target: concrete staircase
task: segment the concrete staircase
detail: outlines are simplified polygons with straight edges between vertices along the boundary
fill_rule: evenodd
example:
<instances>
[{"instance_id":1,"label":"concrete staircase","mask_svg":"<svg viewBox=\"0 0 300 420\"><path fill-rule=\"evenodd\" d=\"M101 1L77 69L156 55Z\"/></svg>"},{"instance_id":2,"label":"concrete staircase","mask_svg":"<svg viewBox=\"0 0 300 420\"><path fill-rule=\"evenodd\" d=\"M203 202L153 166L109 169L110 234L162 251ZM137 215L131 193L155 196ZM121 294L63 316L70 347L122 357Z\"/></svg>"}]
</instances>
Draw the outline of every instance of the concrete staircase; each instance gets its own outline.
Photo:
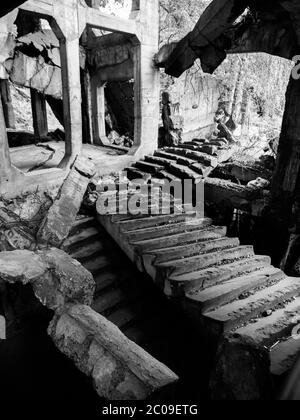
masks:
<instances>
[{"instance_id":1,"label":"concrete staircase","mask_svg":"<svg viewBox=\"0 0 300 420\"><path fill-rule=\"evenodd\" d=\"M135 216L99 216L99 221L141 271L146 272L165 293L184 309L187 315L193 317L194 321L215 340L226 334L234 332L236 336L243 338L251 338L255 344L268 349L271 362L271 374L281 375L291 368L300 350L300 341L289 339L292 330L300 321L300 278L288 278L282 271L272 266L269 256L255 256L252 246L241 246L238 238L227 238L226 228L213 225L211 220L198 218L197 214L190 213L181 215Z\"/></svg>"},{"instance_id":2,"label":"concrete staircase","mask_svg":"<svg viewBox=\"0 0 300 420\"><path fill-rule=\"evenodd\" d=\"M163 320L165 316L161 309L165 304L165 299L153 284L143 277L122 251L94 217L80 217L74 225L69 237L64 244L64 249L74 258L78 260L93 274L96 284L96 291L92 308L115 324L126 336L148 351L155 351L166 347L167 336L166 331L169 327ZM157 356L163 356L159 350Z\"/></svg>"},{"instance_id":3,"label":"concrete staircase","mask_svg":"<svg viewBox=\"0 0 300 420\"><path fill-rule=\"evenodd\" d=\"M233 148L228 143L226 139L213 139L209 140L203 139L194 139L193 141L181 144L175 147L166 147L155 152L154 155L145 156L144 159L137 162L125 170L129 179L147 178L151 177L160 179L163 178L171 181L178 179L190 178L194 180L200 179L209 175L219 164L228 160L233 155Z\"/></svg>"},{"instance_id":4,"label":"concrete staircase","mask_svg":"<svg viewBox=\"0 0 300 420\"><path fill-rule=\"evenodd\" d=\"M267 351L271 367L269 374L280 376L291 368L300 350L300 342L292 333L300 321L300 278L288 278L282 271L272 266L269 256L256 256L252 246L242 246L237 238L226 237L226 227L212 225L212 220L199 217L196 213L163 214L154 216L122 214L98 216L98 225L92 219L78 220L66 244L68 251L93 273L98 287L93 308L116 324L129 337L141 345L146 341L148 332L140 328L140 321L147 312L147 323L157 318L153 312L155 297L150 298L150 305L146 306L145 291L140 291L140 284L132 283L133 274L122 266L122 258L118 255L116 264L115 248L103 240L103 232L99 230L101 225L115 241L140 272L149 275L155 284L187 314L205 335L215 341L233 334L243 342L251 340L254 347ZM207 176L219 163L228 159L232 152L226 141L220 139L207 142L198 139L177 147L169 147L155 152L154 156L147 156L127 170L129 180L141 178L148 182L157 179L181 180L189 178L196 180ZM178 208L178 203L174 201L171 206ZM120 197L120 203L124 203L124 197ZM149 201L149 208L154 204Z\"/></svg>"}]
</instances>

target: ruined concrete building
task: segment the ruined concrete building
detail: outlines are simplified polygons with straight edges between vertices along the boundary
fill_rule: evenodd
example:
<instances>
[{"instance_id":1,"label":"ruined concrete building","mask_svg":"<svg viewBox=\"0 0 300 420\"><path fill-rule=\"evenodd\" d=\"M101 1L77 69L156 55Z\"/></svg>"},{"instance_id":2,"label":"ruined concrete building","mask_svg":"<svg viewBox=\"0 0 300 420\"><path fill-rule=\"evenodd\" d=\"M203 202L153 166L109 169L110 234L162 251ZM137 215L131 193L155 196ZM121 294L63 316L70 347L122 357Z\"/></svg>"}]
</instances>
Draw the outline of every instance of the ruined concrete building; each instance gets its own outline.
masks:
<instances>
[{"instance_id":1,"label":"ruined concrete building","mask_svg":"<svg viewBox=\"0 0 300 420\"><path fill-rule=\"evenodd\" d=\"M189 88L182 81L161 93L160 72L179 77L200 58L203 72L213 73L229 54L263 52L292 60L299 50L299 1L212 0L193 31L177 43L168 44L159 50L159 0L133 0L128 20L100 10L100 0L11 0L11 4L0 6L0 345L1 396L10 381L22 382L22 378L32 376L27 392L45 392L40 381L48 383L46 390L50 399L61 397L85 398L104 405L110 400L148 400L161 402L194 400L196 405L206 399L251 399L300 398L297 386L290 382L288 389L283 387L287 375L298 376L294 368L300 349L298 327L300 320L299 197L299 80L291 75L275 168L270 155L250 165L233 160L239 144L234 134L235 122L227 116L218 117L220 89L218 80L206 74L197 74ZM260 226L255 236L242 237L241 230L232 230L233 221L239 219ZM40 355L45 351L48 379L39 377ZM21 130L16 108L22 113L24 126ZM12 369L19 359L25 371ZM20 385L22 397L28 398L26 387ZM27 107L33 122L29 129ZM198 91L206 92L200 101Z\"/></svg>"}]
</instances>

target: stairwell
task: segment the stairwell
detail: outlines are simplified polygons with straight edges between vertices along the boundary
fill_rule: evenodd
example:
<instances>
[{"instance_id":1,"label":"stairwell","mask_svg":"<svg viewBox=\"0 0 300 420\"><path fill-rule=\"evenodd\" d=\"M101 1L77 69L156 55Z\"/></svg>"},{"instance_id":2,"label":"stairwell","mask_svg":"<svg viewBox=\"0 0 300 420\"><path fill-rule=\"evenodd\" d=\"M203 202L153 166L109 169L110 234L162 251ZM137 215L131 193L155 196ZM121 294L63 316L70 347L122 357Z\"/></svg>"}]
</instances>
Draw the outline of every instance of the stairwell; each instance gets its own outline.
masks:
<instances>
[{"instance_id":1,"label":"stairwell","mask_svg":"<svg viewBox=\"0 0 300 420\"><path fill-rule=\"evenodd\" d=\"M212 220L198 217L196 213L148 216L116 215L98 216L98 221L118 244L141 272L147 273L165 294L181 307L199 328L215 342L227 336L233 336L242 342L251 340L255 347L267 352L270 365L269 375L278 377L290 370L300 350L300 341L291 338L293 329L300 321L300 279L287 277L281 270L273 267L268 256L255 255L253 246L241 246L238 238L230 238L226 236L226 228L214 225ZM127 170L129 179L142 178L148 181L165 177L171 180L191 178L195 180L207 176L220 161L228 159L229 149L225 142L213 140L214 144L203 144L203 140L195 140L175 148L166 148L146 157Z\"/></svg>"}]
</instances>

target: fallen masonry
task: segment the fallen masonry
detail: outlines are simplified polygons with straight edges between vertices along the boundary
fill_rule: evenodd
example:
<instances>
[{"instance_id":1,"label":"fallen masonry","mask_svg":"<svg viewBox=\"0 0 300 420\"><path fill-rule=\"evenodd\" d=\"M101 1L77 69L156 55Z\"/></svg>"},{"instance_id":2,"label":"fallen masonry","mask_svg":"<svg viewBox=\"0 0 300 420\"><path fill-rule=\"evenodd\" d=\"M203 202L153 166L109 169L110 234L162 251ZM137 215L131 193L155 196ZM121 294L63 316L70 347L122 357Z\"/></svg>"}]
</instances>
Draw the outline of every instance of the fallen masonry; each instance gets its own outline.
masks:
<instances>
[{"instance_id":1,"label":"fallen masonry","mask_svg":"<svg viewBox=\"0 0 300 420\"><path fill-rule=\"evenodd\" d=\"M99 221L141 271L146 272L161 289L182 308L187 315L206 337L215 342L224 339L224 344L220 344L216 367L211 379L212 395L217 399L258 399L265 398L266 388L272 393L271 377L282 374L292 368L298 353L298 344L292 349L288 346L279 354L276 350L277 341L290 333L299 320L298 304L300 289L300 279L287 277L282 271L273 267L268 256L255 256L252 246L241 246L238 238L226 238L226 228L212 225L212 220L200 218L196 213L183 213L171 215L167 218L162 215L152 216L132 215L98 216ZM275 330L273 335L271 326L273 318L277 320ZM247 366L250 353L249 368L244 369L240 366ZM260 340L258 333L265 336L265 340ZM265 317L265 311L270 311L271 316ZM246 384L244 388L239 385L241 380ZM294 309L289 312L290 304ZM291 305L291 298L296 301ZM235 339L230 340L231 333ZM266 339L269 343L266 349Z\"/></svg>"},{"instance_id":2,"label":"fallen masonry","mask_svg":"<svg viewBox=\"0 0 300 420\"><path fill-rule=\"evenodd\" d=\"M269 255L257 255L252 245L246 244L209 213L212 206L229 218L244 216L252 221L266 213L274 218L281 235L275 235L277 248L287 246L285 262L293 257L291 250L299 238L299 153L297 145L300 129L296 116L299 110L299 80L290 78L280 140L272 139L271 153L256 162L234 162L240 146L232 130L237 126L232 114L225 123L217 117L219 101L218 81L209 76L194 77L202 92L176 103L164 86L160 103L160 66L171 76L179 76L200 58L202 70L211 73L224 61L228 53L265 52L291 60L299 44L299 7L296 3L277 0L262 6L257 1L213 0L201 16L193 31L177 43L171 43L159 50L159 0L134 0L128 19L99 11L99 0L11 0L11 6L0 6L0 306L0 340L5 339L11 319L19 321L12 309L17 299L6 292L15 286L32 291L35 298L53 314L48 333L55 345L92 382L98 398L109 400L168 400L189 393L182 389L192 376L205 376L204 371L209 370L204 389L215 400L253 400L273 398L286 375L290 373L299 355L300 285L299 272L298 251L291 272L279 269ZM181 354L181 349L165 347L166 339L177 335L177 323L166 335L160 306L177 315L189 335L211 354L202 357L183 341L189 352ZM186 191L185 180L190 180L194 192L198 183L204 185L206 214L183 208L175 193L162 191L165 180L179 184L181 193ZM118 182L118 172L126 170L130 198L135 198L134 187L139 184L158 186L150 200L146 193L141 198L150 214L128 212L127 199ZM33 133L21 133L17 129L12 85L31 108ZM118 205L112 202L115 194L97 189L107 174L118 189ZM49 134L49 107L61 127ZM180 362L165 358L156 357L165 352L180 354ZM191 131L184 132L184 116L191 113ZM107 202L111 214L100 213L100 203ZM163 125L158 136L160 105ZM161 215L154 213L166 198ZM197 378L197 399L203 391ZM140 284L151 282L151 291Z\"/></svg>"},{"instance_id":3,"label":"fallen masonry","mask_svg":"<svg viewBox=\"0 0 300 420\"><path fill-rule=\"evenodd\" d=\"M92 304L95 288L95 283L91 274L77 261L68 256L63 250L53 249L35 252L22 250L0 253L0 276L1 282L31 284L35 295L44 305L55 311L55 315L49 327L49 333L58 348L75 362L76 366L87 375L92 377L95 388L99 396L109 399L122 400L138 400L161 394L165 397L172 395L178 378L172 371L149 355L141 348L126 338L119 329L88 306Z\"/></svg>"},{"instance_id":4,"label":"fallen masonry","mask_svg":"<svg viewBox=\"0 0 300 420\"><path fill-rule=\"evenodd\" d=\"M173 372L157 361L135 344L126 338L117 327L95 312L89 306L75 305L70 307L55 317L49 328L49 333L60 350L73 360L78 368L87 375L92 377L96 391L100 396L110 400L144 400L150 397L160 398L172 395L172 389L178 378Z\"/></svg>"}]
</instances>

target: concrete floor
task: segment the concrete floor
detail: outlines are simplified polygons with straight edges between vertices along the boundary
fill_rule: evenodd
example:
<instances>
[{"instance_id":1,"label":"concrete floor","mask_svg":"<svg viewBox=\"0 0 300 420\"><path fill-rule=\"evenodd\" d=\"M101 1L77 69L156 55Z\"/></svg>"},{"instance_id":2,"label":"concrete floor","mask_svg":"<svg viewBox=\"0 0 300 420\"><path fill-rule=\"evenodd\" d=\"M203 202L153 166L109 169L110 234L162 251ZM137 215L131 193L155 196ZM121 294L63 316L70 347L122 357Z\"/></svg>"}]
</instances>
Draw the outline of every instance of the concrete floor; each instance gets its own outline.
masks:
<instances>
[{"instance_id":1,"label":"concrete floor","mask_svg":"<svg viewBox=\"0 0 300 420\"><path fill-rule=\"evenodd\" d=\"M50 141L50 142L13 148L10 149L10 153L12 164L24 172L31 172L35 170L53 168L58 166L64 155L65 142ZM97 171L97 175L101 176L120 171L134 161L133 156L129 156L124 150L98 146L83 144L83 155L94 162Z\"/></svg>"}]
</instances>

